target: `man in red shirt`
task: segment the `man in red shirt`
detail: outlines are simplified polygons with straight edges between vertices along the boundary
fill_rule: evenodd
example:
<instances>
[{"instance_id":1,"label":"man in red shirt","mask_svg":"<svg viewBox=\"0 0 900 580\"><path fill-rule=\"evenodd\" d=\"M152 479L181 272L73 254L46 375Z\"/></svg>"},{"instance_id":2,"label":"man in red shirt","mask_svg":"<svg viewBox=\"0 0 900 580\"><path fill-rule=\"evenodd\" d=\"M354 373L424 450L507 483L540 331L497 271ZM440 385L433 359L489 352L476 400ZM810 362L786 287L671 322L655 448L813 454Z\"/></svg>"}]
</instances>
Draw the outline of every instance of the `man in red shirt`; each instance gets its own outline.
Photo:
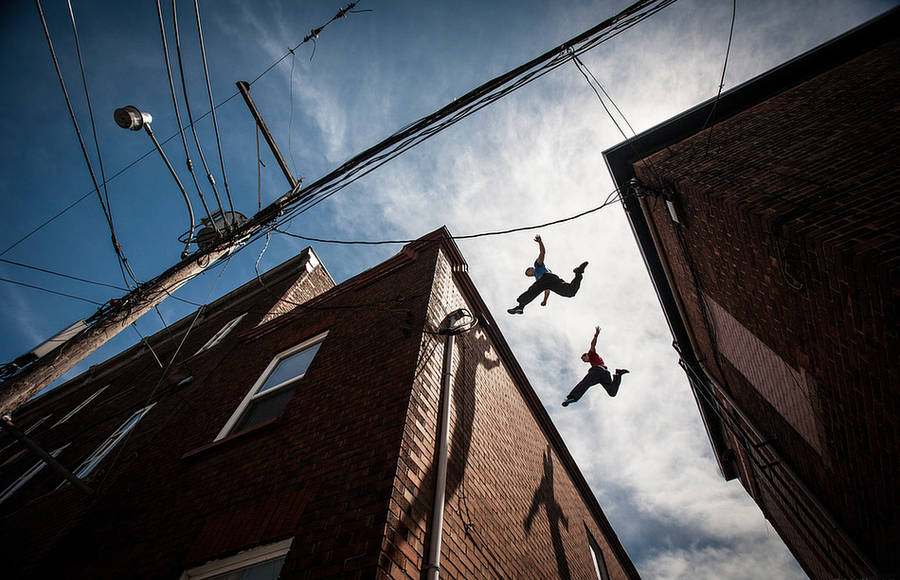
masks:
<instances>
[{"instance_id":1,"label":"man in red shirt","mask_svg":"<svg viewBox=\"0 0 900 580\"><path fill-rule=\"evenodd\" d=\"M582 354L581 359L592 365L586 376L575 386L561 405L566 407L571 403L578 401L591 386L601 384L612 398L616 395L620 386L621 376L628 373L628 369L617 369L612 377L607 369L603 360L596 352L595 348L600 327L597 326L588 352Z\"/></svg>"}]
</instances>

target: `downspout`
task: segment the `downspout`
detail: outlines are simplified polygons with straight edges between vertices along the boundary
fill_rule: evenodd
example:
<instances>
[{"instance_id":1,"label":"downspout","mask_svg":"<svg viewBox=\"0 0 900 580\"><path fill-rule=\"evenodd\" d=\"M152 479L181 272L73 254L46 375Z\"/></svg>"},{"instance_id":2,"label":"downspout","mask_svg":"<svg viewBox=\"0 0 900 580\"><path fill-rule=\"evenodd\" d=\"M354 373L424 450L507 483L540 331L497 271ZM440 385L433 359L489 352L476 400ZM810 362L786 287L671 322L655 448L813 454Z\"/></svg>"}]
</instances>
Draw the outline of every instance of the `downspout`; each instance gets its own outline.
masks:
<instances>
[{"instance_id":1,"label":"downspout","mask_svg":"<svg viewBox=\"0 0 900 580\"><path fill-rule=\"evenodd\" d=\"M439 580L443 520L445 503L448 455L448 445L453 374L452 369L455 336L474 328L474 323L468 327L464 327L459 324L461 319L472 316L466 309L458 309L447 315L443 321L439 333L445 335L445 341L442 371L438 434L438 451L434 501L431 522L431 537L426 575L427 580Z\"/></svg>"}]
</instances>

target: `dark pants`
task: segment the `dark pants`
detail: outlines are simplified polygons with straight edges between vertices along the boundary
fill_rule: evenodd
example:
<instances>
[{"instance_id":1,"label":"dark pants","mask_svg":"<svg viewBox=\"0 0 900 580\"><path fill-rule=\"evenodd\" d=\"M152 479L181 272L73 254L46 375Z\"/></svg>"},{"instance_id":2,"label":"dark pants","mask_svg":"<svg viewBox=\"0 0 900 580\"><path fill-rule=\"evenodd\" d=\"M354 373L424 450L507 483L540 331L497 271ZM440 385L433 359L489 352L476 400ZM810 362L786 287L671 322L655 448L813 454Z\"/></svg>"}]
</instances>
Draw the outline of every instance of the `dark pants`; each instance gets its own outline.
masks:
<instances>
[{"instance_id":1,"label":"dark pants","mask_svg":"<svg viewBox=\"0 0 900 580\"><path fill-rule=\"evenodd\" d=\"M579 289L582 279L582 274L576 274L571 283L567 283L554 274L550 273L546 273L537 280L522 294L516 300L522 308L547 289L561 296L568 297L573 297Z\"/></svg>"},{"instance_id":2,"label":"dark pants","mask_svg":"<svg viewBox=\"0 0 900 580\"><path fill-rule=\"evenodd\" d=\"M590 387L600 383L612 398L617 394L620 385L621 375L617 374L611 376L608 370L601 366L592 366L585 377L572 389L567 398L578 401Z\"/></svg>"}]
</instances>

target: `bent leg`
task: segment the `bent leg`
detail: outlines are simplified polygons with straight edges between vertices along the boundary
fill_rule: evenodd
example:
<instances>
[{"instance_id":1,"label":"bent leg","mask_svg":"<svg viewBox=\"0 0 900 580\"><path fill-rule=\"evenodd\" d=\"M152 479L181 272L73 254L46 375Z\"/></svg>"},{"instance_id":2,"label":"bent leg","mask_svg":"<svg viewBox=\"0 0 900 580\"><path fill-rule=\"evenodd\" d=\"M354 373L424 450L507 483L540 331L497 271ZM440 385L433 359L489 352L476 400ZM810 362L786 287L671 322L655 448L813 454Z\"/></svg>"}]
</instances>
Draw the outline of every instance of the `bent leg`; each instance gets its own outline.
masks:
<instances>
[{"instance_id":1,"label":"bent leg","mask_svg":"<svg viewBox=\"0 0 900 580\"><path fill-rule=\"evenodd\" d=\"M574 297L580 288L582 278L582 274L576 274L571 283L564 282L561 280L550 289L561 296L566 297Z\"/></svg>"},{"instance_id":2,"label":"bent leg","mask_svg":"<svg viewBox=\"0 0 900 580\"><path fill-rule=\"evenodd\" d=\"M611 378L609 372L604 370L605 374L605 382L604 380L603 385L610 397L615 397L619 389L621 381L621 376L619 373L615 373Z\"/></svg>"},{"instance_id":3,"label":"bent leg","mask_svg":"<svg viewBox=\"0 0 900 580\"><path fill-rule=\"evenodd\" d=\"M593 370L600 367L592 367L587 374L572 390L567 397L567 398L572 400L572 402L578 401L590 387L595 385L601 382L601 377Z\"/></svg>"},{"instance_id":4,"label":"bent leg","mask_svg":"<svg viewBox=\"0 0 900 580\"><path fill-rule=\"evenodd\" d=\"M551 274L546 274L537 280L523 293L517 298L517 301L521 307L523 307L532 301L545 290L549 288L553 278L547 278Z\"/></svg>"}]
</instances>

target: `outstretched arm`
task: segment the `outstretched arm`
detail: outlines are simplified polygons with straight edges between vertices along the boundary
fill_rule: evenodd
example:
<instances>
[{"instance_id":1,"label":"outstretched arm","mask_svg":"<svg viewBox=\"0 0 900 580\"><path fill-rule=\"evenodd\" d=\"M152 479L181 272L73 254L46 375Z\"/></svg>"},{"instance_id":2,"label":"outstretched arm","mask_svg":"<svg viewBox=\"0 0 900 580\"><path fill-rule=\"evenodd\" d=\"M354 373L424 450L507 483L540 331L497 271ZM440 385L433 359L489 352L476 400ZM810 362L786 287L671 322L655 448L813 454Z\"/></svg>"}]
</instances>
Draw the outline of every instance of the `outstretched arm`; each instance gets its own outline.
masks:
<instances>
[{"instance_id":1,"label":"outstretched arm","mask_svg":"<svg viewBox=\"0 0 900 580\"><path fill-rule=\"evenodd\" d=\"M536 235L534 239L539 245L539 253L535 263L544 264L545 252L545 248L543 244L542 239L540 235Z\"/></svg>"},{"instance_id":2,"label":"outstretched arm","mask_svg":"<svg viewBox=\"0 0 900 580\"><path fill-rule=\"evenodd\" d=\"M595 347L596 349L596 344L598 336L600 331L600 327L596 325L594 335L591 341L590 346L589 352L596 352Z\"/></svg>"}]
</instances>

